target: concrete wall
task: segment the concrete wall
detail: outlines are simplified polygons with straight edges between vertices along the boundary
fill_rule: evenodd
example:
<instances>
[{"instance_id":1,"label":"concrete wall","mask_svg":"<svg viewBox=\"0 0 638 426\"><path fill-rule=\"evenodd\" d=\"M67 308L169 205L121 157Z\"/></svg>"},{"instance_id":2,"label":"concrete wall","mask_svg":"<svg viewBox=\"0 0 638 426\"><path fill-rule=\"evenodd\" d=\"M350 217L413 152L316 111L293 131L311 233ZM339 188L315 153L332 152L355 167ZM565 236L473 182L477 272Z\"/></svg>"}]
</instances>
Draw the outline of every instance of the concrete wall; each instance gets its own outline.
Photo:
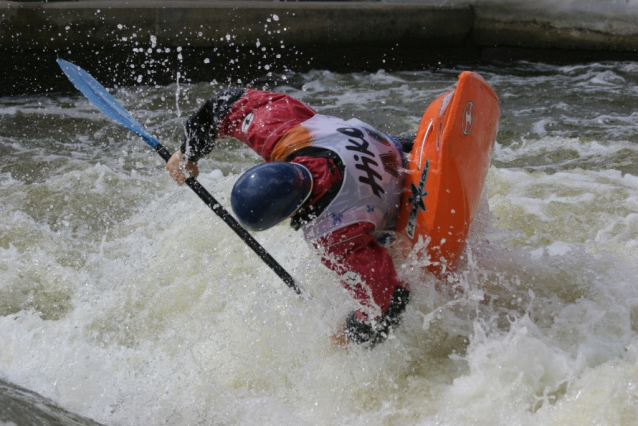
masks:
<instances>
[{"instance_id":1,"label":"concrete wall","mask_svg":"<svg viewBox=\"0 0 638 426\"><path fill-rule=\"evenodd\" d=\"M499 1L489 0L479 0L472 6L475 14L472 35L473 42L478 46L496 45L510 47L550 48L626 52L635 52L638 47L638 0L587 0L578 1L568 0L546 0L524 1L503 0Z\"/></svg>"},{"instance_id":2,"label":"concrete wall","mask_svg":"<svg viewBox=\"0 0 638 426\"><path fill-rule=\"evenodd\" d=\"M0 0L0 55L5 65L0 71L0 96L71 88L50 64L58 56L78 63L104 80L117 84L165 84L176 79L177 74L192 81L242 77L246 81L266 80L290 69L302 71L313 68L352 71L387 69L423 69L441 63L476 61L498 48L519 52L510 56L520 58L530 54L530 49L567 49L594 52L618 52L632 58L638 47L638 1L591 0L582 2L538 0L534 2L475 0L411 0L307 2L172 0L86 0L74 2L20 2Z\"/></svg>"},{"instance_id":3,"label":"concrete wall","mask_svg":"<svg viewBox=\"0 0 638 426\"><path fill-rule=\"evenodd\" d=\"M469 5L447 6L385 4L378 2L330 2L200 1L100 1L37 3L23 3L0 1L0 45L10 50L43 49L62 49L71 46L98 48L113 48L121 46L125 37L130 44L131 37L147 41L154 34L158 43L170 46L212 47L226 44L224 37L229 33L236 44L253 43L258 39L264 44L276 44L283 40L285 44L303 46L320 44L326 46L371 43L391 44L396 43L416 44L433 43L454 46L462 44L471 29L473 16Z\"/></svg>"}]
</instances>

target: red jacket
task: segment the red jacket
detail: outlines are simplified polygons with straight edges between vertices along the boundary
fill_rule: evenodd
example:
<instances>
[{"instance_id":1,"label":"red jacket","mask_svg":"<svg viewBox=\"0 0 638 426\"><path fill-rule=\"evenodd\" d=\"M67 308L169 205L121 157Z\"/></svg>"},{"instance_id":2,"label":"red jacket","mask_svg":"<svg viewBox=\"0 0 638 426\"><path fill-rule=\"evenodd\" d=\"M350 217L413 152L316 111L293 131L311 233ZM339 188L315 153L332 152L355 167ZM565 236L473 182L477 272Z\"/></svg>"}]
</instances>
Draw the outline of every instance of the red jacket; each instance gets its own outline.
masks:
<instances>
[{"instance_id":1,"label":"red jacket","mask_svg":"<svg viewBox=\"0 0 638 426\"><path fill-rule=\"evenodd\" d=\"M384 312L389 308L395 286L407 287L398 280L391 256L386 249L380 245L371 234L374 230L372 223L364 222L339 229L317 241L337 263L322 257L323 264L340 275L347 271L357 272L370 289L373 301L369 299L368 292L359 285L354 288L353 296L363 305L369 306L373 302ZM231 136L241 141L252 149L265 160L269 162L271 152L281 137L291 129L314 116L316 112L301 102L286 95L262 91L246 90L246 94L237 101L223 119L218 128L218 138ZM328 191L334 184L343 178L331 159L300 156L291 161L306 166L313 176L313 188L310 200L311 205ZM244 134L242 124L249 113L254 113L253 121ZM332 168L327 164L332 162Z\"/></svg>"},{"instance_id":2,"label":"red jacket","mask_svg":"<svg viewBox=\"0 0 638 426\"><path fill-rule=\"evenodd\" d=\"M190 148L200 156L211 150L215 139L231 136L241 141L252 149L266 161L270 161L273 150L281 138L289 131L318 113L301 102L284 94L252 90L228 89L211 100L189 119L187 126L188 137L193 147L182 145L182 152L188 153ZM361 283L353 286L342 281L342 285L364 306L380 309L382 314L399 315L407 302L407 286L398 280L391 256L372 235L374 228L372 224L366 222L347 226L317 240L314 244L323 248L322 263L341 276L347 272L355 272L360 275L368 290ZM313 175L313 187L309 204L314 204L334 185L342 180L341 172L332 159L309 156L297 156L291 161L304 165ZM358 322L365 324L374 319L368 319L359 310L348 320L358 326ZM204 149L201 142L196 146L198 140L213 138L213 143ZM400 308L396 307L397 289L401 290L399 300L403 299Z\"/></svg>"}]
</instances>

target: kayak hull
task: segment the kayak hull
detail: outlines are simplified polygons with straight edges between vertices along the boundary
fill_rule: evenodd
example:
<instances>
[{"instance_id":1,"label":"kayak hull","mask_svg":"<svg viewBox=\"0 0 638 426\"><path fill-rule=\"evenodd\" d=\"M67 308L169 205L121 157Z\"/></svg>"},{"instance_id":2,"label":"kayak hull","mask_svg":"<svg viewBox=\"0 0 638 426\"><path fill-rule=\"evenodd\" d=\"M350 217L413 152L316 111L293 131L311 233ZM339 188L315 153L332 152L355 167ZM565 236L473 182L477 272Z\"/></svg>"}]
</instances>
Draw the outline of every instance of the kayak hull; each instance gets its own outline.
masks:
<instances>
[{"instance_id":1,"label":"kayak hull","mask_svg":"<svg viewBox=\"0 0 638 426\"><path fill-rule=\"evenodd\" d=\"M397 235L399 243L404 251L412 251L420 240L425 246L419 245L418 255L429 259L428 270L439 277L455 269L466 245L467 236L479 205L491 159L499 122L500 110L497 95L479 74L465 71L460 75L456 89L442 95L429 105L422 117L411 154L405 179L401 207L397 223Z\"/></svg>"}]
</instances>

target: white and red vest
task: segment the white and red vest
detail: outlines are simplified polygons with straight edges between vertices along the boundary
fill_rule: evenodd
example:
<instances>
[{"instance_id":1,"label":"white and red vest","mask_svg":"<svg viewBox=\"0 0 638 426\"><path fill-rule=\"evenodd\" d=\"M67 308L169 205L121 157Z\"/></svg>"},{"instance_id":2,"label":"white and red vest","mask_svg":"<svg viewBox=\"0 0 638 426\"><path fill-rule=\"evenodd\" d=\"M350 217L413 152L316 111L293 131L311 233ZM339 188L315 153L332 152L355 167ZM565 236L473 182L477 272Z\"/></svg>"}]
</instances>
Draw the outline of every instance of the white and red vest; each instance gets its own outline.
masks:
<instances>
[{"instance_id":1,"label":"white and red vest","mask_svg":"<svg viewBox=\"0 0 638 426\"><path fill-rule=\"evenodd\" d=\"M322 115L317 115L301 124L311 136L310 146L330 150L339 156L345 168L342 185L339 192L332 201L317 218L304 227L304 236L310 241L326 235L340 228L359 222L371 222L377 232L393 228L397 218L403 185L402 162L402 151L398 144L388 136L376 130L371 126L357 119L344 120L334 117Z\"/></svg>"}]
</instances>

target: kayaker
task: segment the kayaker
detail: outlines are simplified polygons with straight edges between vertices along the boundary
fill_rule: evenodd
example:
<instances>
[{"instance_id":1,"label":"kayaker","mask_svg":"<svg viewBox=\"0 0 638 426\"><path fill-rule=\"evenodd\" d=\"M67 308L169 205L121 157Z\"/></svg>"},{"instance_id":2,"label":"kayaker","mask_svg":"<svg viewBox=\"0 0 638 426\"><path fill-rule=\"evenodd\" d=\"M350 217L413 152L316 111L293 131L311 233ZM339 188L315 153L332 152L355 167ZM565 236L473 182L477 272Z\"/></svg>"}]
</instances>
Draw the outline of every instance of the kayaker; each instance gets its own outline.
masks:
<instances>
[{"instance_id":1,"label":"kayaker","mask_svg":"<svg viewBox=\"0 0 638 426\"><path fill-rule=\"evenodd\" d=\"M197 161L212 151L217 140L231 136L241 141L263 158L267 162L249 170L238 179L231 193L231 204L238 221L246 228L253 231L265 230L288 218L295 230L303 229L305 239L320 253L322 263L340 276L341 283L360 304L360 308L350 313L340 328L331 338L335 344L343 345L350 341L362 344L373 345L384 340L392 327L397 325L409 299L408 285L399 281L390 255L377 239L384 230L391 229L396 220L402 186L403 155L411 148L412 138L397 140L356 119L347 120L318 114L310 107L288 95L256 90L231 88L220 92L205 103L186 122L183 143L165 167L180 186L186 178L199 176Z\"/></svg>"}]
</instances>

